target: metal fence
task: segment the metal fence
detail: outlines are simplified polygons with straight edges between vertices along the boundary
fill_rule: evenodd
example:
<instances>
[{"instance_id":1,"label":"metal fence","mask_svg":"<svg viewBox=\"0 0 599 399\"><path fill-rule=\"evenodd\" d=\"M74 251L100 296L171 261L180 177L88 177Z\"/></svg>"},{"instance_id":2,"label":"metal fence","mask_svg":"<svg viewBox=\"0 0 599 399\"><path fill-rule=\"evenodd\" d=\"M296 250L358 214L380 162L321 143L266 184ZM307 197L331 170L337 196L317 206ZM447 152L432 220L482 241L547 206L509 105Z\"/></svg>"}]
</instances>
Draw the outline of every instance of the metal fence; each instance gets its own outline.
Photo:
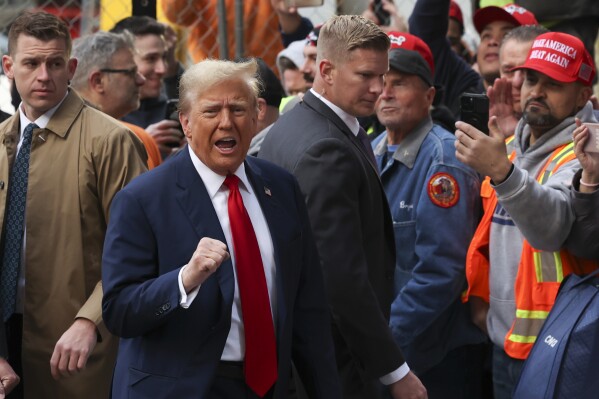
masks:
<instances>
[{"instance_id":1,"label":"metal fence","mask_svg":"<svg viewBox=\"0 0 599 399\"><path fill-rule=\"evenodd\" d=\"M200 42L205 42L203 52L206 56L219 57L225 46L230 56L238 55L267 57L280 47L280 37L276 21L276 16L270 5L272 0L0 0L0 30L3 30L18 13L27 8L40 8L60 16L69 24L74 37L101 30L110 30L117 21L132 14L133 7L132 3L155 5L157 19L172 26L178 34L180 46L179 58L186 64L198 59L197 51L193 46ZM299 9L300 14L308 18L316 25L321 23L334 14L359 14L367 8L369 0L325 0L321 7L308 7ZM394 0L399 12L407 18L410 14L416 0ZM470 11L470 0L458 0L463 10L468 32L474 31L469 23ZM244 37L243 41L234 39L237 35ZM223 40L223 32L227 33L227 40ZM0 50L4 49L0 39ZM164 10L170 10L166 16ZM221 10L219 3L224 5Z\"/></svg>"},{"instance_id":2,"label":"metal fence","mask_svg":"<svg viewBox=\"0 0 599 399\"><path fill-rule=\"evenodd\" d=\"M216 57L228 52L230 58L237 55L250 56L259 56L266 59L269 64L274 64L273 54L277 52L281 45L275 14L270 7L271 0L0 0L0 32L4 30L20 11L30 8L40 8L60 16L70 25L72 35L76 37L99 30L109 30L117 21L132 14L132 3L155 5L157 19L171 25L178 35L178 57L186 65L198 59L194 46L199 42L204 43L203 56ZM360 14L367 7L369 0L324 0L324 4L319 7L299 9L301 15L309 18L316 25L323 22L329 17L335 14ZM457 0L463 11L467 37L470 43L476 45L478 38L471 21L471 0ZM393 0L399 13L407 18L410 14L416 0ZM6 50L6 37L0 34L0 51L4 54ZM176 10L169 8L169 4L177 4ZM235 36L244 37L244 41L236 40ZM227 40L223 40L223 32L227 32ZM168 19L164 11L170 9ZM259 21L252 24L247 21Z\"/></svg>"},{"instance_id":3,"label":"metal fence","mask_svg":"<svg viewBox=\"0 0 599 399\"><path fill-rule=\"evenodd\" d=\"M204 50L206 56L219 57L225 47L231 57L237 55L266 57L280 48L280 36L278 30L276 15L270 6L271 0L144 0L151 5L156 2L156 16L158 20L167 23L173 27L178 35L181 46L180 57L185 63L197 60L197 51L192 47L199 42L207 43ZM72 36L76 37L99 30L110 30L117 21L132 14L132 0L0 0L0 30L4 30L21 10L32 8L42 9L62 17L70 25ZM323 6L319 7L299 9L301 14L311 19L314 24L321 23L335 13L360 14L367 6L369 0L325 0ZM0 42L0 49L5 51L5 40ZM167 15L163 12L165 8L172 11ZM228 35L227 40L223 40L223 32ZM243 36L243 41L234 39ZM238 18L242 13L245 18Z\"/></svg>"}]
</instances>

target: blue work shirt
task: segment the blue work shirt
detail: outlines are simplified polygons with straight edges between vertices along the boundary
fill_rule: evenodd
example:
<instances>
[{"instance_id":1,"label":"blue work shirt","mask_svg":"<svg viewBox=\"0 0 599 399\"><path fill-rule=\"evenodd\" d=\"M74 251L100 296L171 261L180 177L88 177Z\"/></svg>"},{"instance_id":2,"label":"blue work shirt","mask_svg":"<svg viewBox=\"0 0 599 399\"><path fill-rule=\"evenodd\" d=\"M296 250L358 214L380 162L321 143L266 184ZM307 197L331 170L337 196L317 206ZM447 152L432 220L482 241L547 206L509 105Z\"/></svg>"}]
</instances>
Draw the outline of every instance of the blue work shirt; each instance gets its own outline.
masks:
<instances>
[{"instance_id":1,"label":"blue work shirt","mask_svg":"<svg viewBox=\"0 0 599 399\"><path fill-rule=\"evenodd\" d=\"M447 352L460 346L481 343L486 340L485 334L471 322L468 305L461 302L461 294L466 285L465 274L465 260L468 247L481 215L480 188L480 178L476 172L456 159L454 146L455 136L426 118L399 144L394 152L388 152L387 130L375 139L372 144L393 219L397 255L395 275L395 299L392 304L390 324L396 341L400 345L410 367L418 373L424 372L442 361Z\"/></svg>"}]
</instances>

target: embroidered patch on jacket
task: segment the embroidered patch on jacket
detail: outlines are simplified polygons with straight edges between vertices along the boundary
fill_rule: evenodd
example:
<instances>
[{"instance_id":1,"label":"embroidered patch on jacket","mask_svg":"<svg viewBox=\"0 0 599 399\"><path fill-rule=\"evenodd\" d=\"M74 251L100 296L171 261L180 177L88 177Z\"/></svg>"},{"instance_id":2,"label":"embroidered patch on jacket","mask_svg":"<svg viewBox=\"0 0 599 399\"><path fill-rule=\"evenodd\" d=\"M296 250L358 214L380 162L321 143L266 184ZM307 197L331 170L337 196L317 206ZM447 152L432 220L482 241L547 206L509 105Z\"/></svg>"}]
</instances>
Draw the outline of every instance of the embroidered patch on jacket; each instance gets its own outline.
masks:
<instances>
[{"instance_id":1,"label":"embroidered patch on jacket","mask_svg":"<svg viewBox=\"0 0 599 399\"><path fill-rule=\"evenodd\" d=\"M459 187L457 182L454 177L446 173L439 172L433 175L430 179L427 186L427 190L429 197L434 204L440 207L447 208L454 206L459 201Z\"/></svg>"}]
</instances>

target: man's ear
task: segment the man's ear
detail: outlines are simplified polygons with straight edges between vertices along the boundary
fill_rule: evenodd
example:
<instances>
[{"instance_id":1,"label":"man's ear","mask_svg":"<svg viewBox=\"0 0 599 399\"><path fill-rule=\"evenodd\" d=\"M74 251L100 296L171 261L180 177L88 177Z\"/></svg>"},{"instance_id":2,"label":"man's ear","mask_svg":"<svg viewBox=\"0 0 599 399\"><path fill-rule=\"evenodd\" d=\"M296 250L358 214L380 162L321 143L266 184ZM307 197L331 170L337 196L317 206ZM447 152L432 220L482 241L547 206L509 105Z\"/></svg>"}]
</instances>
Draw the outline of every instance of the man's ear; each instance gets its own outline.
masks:
<instances>
[{"instance_id":1,"label":"man's ear","mask_svg":"<svg viewBox=\"0 0 599 399\"><path fill-rule=\"evenodd\" d=\"M14 62L12 58L8 55L4 55L3 57L2 55L2 66L5 74L10 80L14 79L14 73L13 68Z\"/></svg>"},{"instance_id":2,"label":"man's ear","mask_svg":"<svg viewBox=\"0 0 599 399\"><path fill-rule=\"evenodd\" d=\"M264 98L258 98L257 100L258 106L258 110L257 119L258 121L262 121L266 118L267 104Z\"/></svg>"},{"instance_id":3,"label":"man's ear","mask_svg":"<svg viewBox=\"0 0 599 399\"><path fill-rule=\"evenodd\" d=\"M588 86L582 86L580 91L579 92L576 105L578 110L582 109L590 99L593 94L593 90L592 87Z\"/></svg>"},{"instance_id":4,"label":"man's ear","mask_svg":"<svg viewBox=\"0 0 599 399\"><path fill-rule=\"evenodd\" d=\"M189 119L186 113L182 112L179 112L179 120L181 124L184 134L190 141L191 139L191 128Z\"/></svg>"},{"instance_id":5,"label":"man's ear","mask_svg":"<svg viewBox=\"0 0 599 399\"><path fill-rule=\"evenodd\" d=\"M105 92L104 81L103 79L105 75L101 72L99 70L95 70L97 71L92 72L89 77L88 79L88 83L91 89L96 92L104 94L103 93Z\"/></svg>"},{"instance_id":6,"label":"man's ear","mask_svg":"<svg viewBox=\"0 0 599 399\"><path fill-rule=\"evenodd\" d=\"M436 90L434 86L430 86L426 91L426 99L429 105L429 109L432 106L435 98L436 92Z\"/></svg>"},{"instance_id":7,"label":"man's ear","mask_svg":"<svg viewBox=\"0 0 599 399\"><path fill-rule=\"evenodd\" d=\"M322 77L323 80L330 86L333 82L333 75L335 68L331 61L327 59L323 59L318 66L318 71Z\"/></svg>"}]
</instances>

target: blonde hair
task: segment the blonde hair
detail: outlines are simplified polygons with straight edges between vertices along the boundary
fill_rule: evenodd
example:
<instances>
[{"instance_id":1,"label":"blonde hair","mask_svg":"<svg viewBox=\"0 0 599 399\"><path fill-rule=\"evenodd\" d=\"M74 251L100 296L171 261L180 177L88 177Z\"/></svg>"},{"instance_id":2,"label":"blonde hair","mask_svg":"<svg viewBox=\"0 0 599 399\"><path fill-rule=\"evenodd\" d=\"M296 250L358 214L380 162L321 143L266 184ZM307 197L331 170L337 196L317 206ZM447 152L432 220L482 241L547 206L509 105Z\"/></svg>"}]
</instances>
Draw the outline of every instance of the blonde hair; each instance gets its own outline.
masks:
<instances>
[{"instance_id":1,"label":"blonde hair","mask_svg":"<svg viewBox=\"0 0 599 399\"><path fill-rule=\"evenodd\" d=\"M385 52L389 51L390 41L388 36L373 22L361 16L355 15L341 15L330 17L321 28L317 45L317 62L323 59L327 59L333 62L342 62L346 61L353 50L360 49L368 49Z\"/></svg>"},{"instance_id":2,"label":"blonde hair","mask_svg":"<svg viewBox=\"0 0 599 399\"><path fill-rule=\"evenodd\" d=\"M179 109L184 112L190 109L191 103L212 87L223 82L237 79L243 81L248 87L253 95L252 99L256 107L258 97L261 87L261 83L257 75L258 65L255 59L250 59L243 62L237 62L221 60L208 59L193 65L185 71L180 80L179 89Z\"/></svg>"}]
</instances>

